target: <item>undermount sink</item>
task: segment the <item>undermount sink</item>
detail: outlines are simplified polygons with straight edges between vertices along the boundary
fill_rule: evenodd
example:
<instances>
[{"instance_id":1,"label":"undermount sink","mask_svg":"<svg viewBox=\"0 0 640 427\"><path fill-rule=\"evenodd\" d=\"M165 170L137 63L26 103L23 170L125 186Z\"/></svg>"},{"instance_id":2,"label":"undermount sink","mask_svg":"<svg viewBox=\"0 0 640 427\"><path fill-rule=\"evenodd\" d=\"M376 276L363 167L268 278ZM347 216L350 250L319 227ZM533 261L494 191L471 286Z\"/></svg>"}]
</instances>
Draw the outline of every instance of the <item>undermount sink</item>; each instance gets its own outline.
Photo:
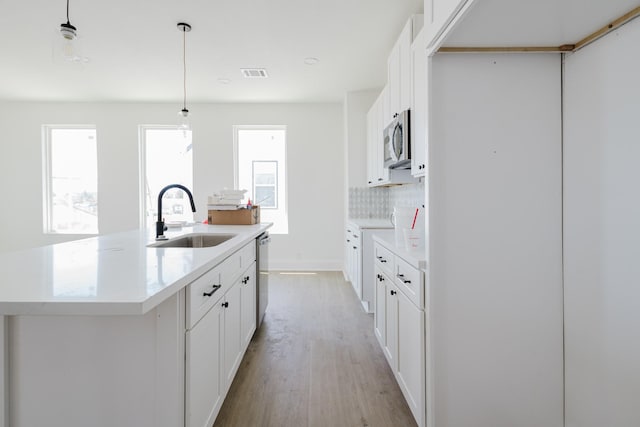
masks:
<instances>
[{"instance_id":1,"label":"undermount sink","mask_svg":"<svg viewBox=\"0 0 640 427\"><path fill-rule=\"evenodd\" d=\"M216 246L229 240L236 236L236 234L221 234L199 233L193 233L167 240L149 244L148 247L175 248L203 248Z\"/></svg>"}]
</instances>

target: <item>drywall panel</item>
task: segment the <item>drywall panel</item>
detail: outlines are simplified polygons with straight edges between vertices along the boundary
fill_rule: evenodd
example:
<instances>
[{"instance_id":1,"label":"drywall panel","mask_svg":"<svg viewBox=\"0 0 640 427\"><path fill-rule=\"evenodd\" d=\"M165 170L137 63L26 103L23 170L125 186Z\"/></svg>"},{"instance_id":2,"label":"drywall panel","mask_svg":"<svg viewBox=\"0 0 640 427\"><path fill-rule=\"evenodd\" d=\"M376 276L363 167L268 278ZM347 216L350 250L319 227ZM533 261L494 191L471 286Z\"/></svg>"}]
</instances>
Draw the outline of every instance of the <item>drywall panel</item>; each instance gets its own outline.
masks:
<instances>
[{"instance_id":1,"label":"drywall panel","mask_svg":"<svg viewBox=\"0 0 640 427\"><path fill-rule=\"evenodd\" d=\"M564 251L566 354L566 427L640 426L640 409L637 404L640 393L640 275L640 140L640 88L638 81L640 58L636 53L640 38L640 22L636 20L566 59L564 93Z\"/></svg>"},{"instance_id":2,"label":"drywall panel","mask_svg":"<svg viewBox=\"0 0 640 427\"><path fill-rule=\"evenodd\" d=\"M432 59L432 103L430 118L429 233L430 245L428 300L430 341L427 345L430 360L427 379L432 392L428 412L435 427L557 427L563 424L563 376L561 218L561 61L559 55L439 54Z\"/></svg>"}]
</instances>

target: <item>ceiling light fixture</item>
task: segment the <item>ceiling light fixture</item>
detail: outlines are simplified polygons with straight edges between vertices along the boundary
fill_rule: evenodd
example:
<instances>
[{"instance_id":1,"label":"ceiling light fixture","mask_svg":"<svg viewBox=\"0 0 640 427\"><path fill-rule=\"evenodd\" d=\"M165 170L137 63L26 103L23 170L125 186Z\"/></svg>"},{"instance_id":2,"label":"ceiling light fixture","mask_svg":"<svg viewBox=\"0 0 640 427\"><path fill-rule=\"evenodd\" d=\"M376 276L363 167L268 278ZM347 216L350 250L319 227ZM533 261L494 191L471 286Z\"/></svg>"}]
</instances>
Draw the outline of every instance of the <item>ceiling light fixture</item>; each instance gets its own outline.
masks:
<instances>
[{"instance_id":1,"label":"ceiling light fixture","mask_svg":"<svg viewBox=\"0 0 640 427\"><path fill-rule=\"evenodd\" d=\"M191 129L188 118L189 116L189 111L186 104L187 100L186 83L186 32L191 32L191 26L186 23L177 23L177 29L183 33L183 107L178 113L180 120L179 129L183 131L183 132L186 137L186 132Z\"/></svg>"},{"instance_id":2,"label":"ceiling light fixture","mask_svg":"<svg viewBox=\"0 0 640 427\"><path fill-rule=\"evenodd\" d=\"M307 65L316 65L319 61L319 59L315 57L307 57L304 59L304 63Z\"/></svg>"},{"instance_id":3,"label":"ceiling light fixture","mask_svg":"<svg viewBox=\"0 0 640 427\"><path fill-rule=\"evenodd\" d=\"M60 49L63 60L69 62L85 63L89 61L87 58L81 56L78 38L77 28L70 23L69 14L69 0L66 1L66 17L67 19L65 23L60 24L59 33L62 37L62 45Z\"/></svg>"}]
</instances>

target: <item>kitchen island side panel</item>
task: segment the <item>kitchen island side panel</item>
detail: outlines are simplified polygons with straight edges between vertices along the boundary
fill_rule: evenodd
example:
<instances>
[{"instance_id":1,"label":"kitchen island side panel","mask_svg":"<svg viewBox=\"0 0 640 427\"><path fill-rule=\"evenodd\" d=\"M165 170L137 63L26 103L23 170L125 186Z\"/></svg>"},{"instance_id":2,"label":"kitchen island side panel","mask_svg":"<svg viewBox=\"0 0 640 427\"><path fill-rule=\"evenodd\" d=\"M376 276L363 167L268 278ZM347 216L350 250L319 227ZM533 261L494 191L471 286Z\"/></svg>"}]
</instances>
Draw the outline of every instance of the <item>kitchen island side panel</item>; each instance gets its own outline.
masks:
<instances>
[{"instance_id":1,"label":"kitchen island side panel","mask_svg":"<svg viewBox=\"0 0 640 427\"><path fill-rule=\"evenodd\" d=\"M175 295L144 316L9 316L8 339L9 373L9 425L13 427L56 425L68 427L101 427L124 426L149 427L176 427L184 424L183 394L184 380L184 312L180 309L183 292Z\"/></svg>"}]
</instances>

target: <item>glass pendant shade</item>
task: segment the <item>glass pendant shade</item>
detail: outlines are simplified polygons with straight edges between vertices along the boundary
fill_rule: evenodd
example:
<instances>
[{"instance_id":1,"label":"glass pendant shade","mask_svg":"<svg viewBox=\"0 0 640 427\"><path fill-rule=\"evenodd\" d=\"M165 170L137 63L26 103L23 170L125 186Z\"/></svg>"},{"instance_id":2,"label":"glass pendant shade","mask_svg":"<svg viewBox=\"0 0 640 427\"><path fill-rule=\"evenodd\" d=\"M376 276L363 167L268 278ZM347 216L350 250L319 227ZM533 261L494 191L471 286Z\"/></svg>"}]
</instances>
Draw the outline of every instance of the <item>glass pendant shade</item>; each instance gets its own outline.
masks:
<instances>
[{"instance_id":1,"label":"glass pendant shade","mask_svg":"<svg viewBox=\"0 0 640 427\"><path fill-rule=\"evenodd\" d=\"M184 108L178 112L179 121L178 125L178 129L182 131L184 136L186 137L186 133L191 130L191 127L189 119L189 110L185 108Z\"/></svg>"},{"instance_id":2,"label":"glass pendant shade","mask_svg":"<svg viewBox=\"0 0 640 427\"><path fill-rule=\"evenodd\" d=\"M178 113L179 120L178 129L183 131L183 134L186 139L187 132L191 130L191 127L189 121L189 111L187 108L187 85L186 80L187 76L186 61L186 33L191 31L191 26L186 23L178 23L177 26L179 31L183 33L183 56L182 60L183 70L183 107Z\"/></svg>"},{"instance_id":3,"label":"glass pendant shade","mask_svg":"<svg viewBox=\"0 0 640 427\"><path fill-rule=\"evenodd\" d=\"M69 16L69 3L67 0L67 21L61 24L60 25L54 37L54 41L53 52L54 62L79 63L85 63L89 60L81 54L81 44L78 36L78 32L76 27L70 23Z\"/></svg>"}]
</instances>

